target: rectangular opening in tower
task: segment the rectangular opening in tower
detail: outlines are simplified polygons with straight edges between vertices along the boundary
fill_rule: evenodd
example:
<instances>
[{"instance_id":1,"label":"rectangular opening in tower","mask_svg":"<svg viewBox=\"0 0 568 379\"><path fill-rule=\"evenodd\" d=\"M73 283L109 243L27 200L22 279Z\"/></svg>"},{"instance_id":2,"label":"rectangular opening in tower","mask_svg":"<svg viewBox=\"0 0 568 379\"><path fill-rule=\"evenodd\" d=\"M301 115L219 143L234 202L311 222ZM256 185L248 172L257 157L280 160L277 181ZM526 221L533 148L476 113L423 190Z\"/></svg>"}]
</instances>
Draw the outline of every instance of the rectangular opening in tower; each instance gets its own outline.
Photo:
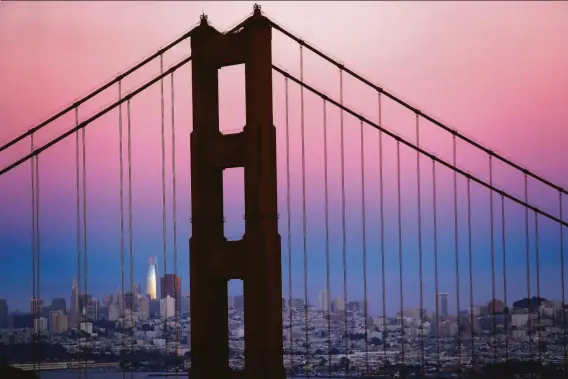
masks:
<instances>
[{"instance_id":1,"label":"rectangular opening in tower","mask_svg":"<svg viewBox=\"0 0 568 379\"><path fill-rule=\"evenodd\" d=\"M221 68L218 72L219 114L219 128L222 134L232 134L242 132L246 121L245 80L245 64Z\"/></svg>"},{"instance_id":2,"label":"rectangular opening in tower","mask_svg":"<svg viewBox=\"0 0 568 379\"><path fill-rule=\"evenodd\" d=\"M243 281L238 279L228 280L228 325L229 333L228 337L229 349L229 367L233 370L239 371L244 369L244 351L245 347L244 334L244 294Z\"/></svg>"},{"instance_id":3,"label":"rectangular opening in tower","mask_svg":"<svg viewBox=\"0 0 568 379\"><path fill-rule=\"evenodd\" d=\"M244 184L244 168L231 168L223 170L223 210L225 219L224 230L225 237L229 240L240 240L244 234L245 228L244 209L245 211Z\"/></svg>"}]
</instances>

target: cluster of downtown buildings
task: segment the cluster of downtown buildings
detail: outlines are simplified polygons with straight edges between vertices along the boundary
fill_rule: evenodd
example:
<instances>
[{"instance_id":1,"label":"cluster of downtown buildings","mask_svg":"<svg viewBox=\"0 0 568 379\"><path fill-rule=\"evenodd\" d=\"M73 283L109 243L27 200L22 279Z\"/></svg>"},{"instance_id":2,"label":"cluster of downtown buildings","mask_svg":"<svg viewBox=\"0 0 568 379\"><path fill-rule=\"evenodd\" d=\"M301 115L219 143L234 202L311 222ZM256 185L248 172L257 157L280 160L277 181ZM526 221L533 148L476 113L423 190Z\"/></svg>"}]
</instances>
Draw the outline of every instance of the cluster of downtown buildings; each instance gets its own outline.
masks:
<instances>
[{"instance_id":1,"label":"cluster of downtown buildings","mask_svg":"<svg viewBox=\"0 0 568 379\"><path fill-rule=\"evenodd\" d=\"M288 368L310 361L316 363L332 354L336 359L346 356L354 363L364 365L363 359L372 360L378 364L382 361L397 362L404 343L406 361L419 363L422 350L428 359L439 359L440 353L449 364L455 364L457 344L459 340L462 357L494 357L492 346L498 345L499 355L507 354L510 358L539 354L539 347L529 351L530 346L542 346L542 342L547 342L546 355L550 361L561 360L564 354L568 316L568 308L560 302L541 299L521 299L508 308L501 300L493 299L485 305L470 307L459 314L450 314L448 310L448 294L439 293L437 297L437 313L419 309L406 309L390 317L369 315L365 301L344 301L341 297L331 300L328 291L319 291L315 304L305 304L304 299L282 299L284 362ZM157 272L155 260L151 258L146 279L146 291L142 293L140 284L134 285L131 292L120 292L106 296L100 301L88 294L81 294L76 282L72 285L70 303L65 298L53 298L50 305L45 305L41 299L31 299L29 312L8 312L8 304L0 298L0 344L6 345L30 342L35 334L52 343L59 343L72 353L79 349L72 332L80 329L83 340L88 335L98 337L91 342L86 338L91 350L118 356L122 347L163 352L167 350L182 355L190 351L191 335L189 316L189 296L181 296L181 278L174 274L166 274L160 278L160 297L157 290ZM240 295L229 298L229 342L233 364L236 368L243 363L244 345L244 297Z\"/></svg>"}]
</instances>

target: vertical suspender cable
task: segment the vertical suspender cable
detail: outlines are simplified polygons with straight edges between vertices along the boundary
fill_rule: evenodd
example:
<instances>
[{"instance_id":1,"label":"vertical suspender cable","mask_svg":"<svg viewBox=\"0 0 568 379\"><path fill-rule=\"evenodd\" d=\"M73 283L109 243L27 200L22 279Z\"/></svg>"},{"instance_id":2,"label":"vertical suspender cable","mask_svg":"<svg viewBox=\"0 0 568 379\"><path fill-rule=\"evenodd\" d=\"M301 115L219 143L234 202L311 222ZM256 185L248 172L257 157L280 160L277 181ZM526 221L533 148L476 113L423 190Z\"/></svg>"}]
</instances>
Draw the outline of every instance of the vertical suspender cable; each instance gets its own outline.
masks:
<instances>
[{"instance_id":1,"label":"vertical suspender cable","mask_svg":"<svg viewBox=\"0 0 568 379\"><path fill-rule=\"evenodd\" d=\"M161 107L161 169L162 191L162 229L163 249L164 271L164 285L168 286L167 273L167 235L166 212L166 195L165 166L165 136L164 95L164 84L163 77L160 81ZM165 357L164 366L167 367L167 358L168 356L167 341L166 337L165 350ZM160 55L160 73L163 74L163 55ZM164 323L167 328L167 321L168 315L167 306L165 308ZM174 290L177 277L172 279ZM178 299L174 299L177 307Z\"/></svg>"},{"instance_id":2,"label":"vertical suspender cable","mask_svg":"<svg viewBox=\"0 0 568 379\"><path fill-rule=\"evenodd\" d=\"M37 265L37 244L36 213L37 209L36 202L36 181L35 168L36 162L35 157L32 157L31 162L31 190L32 198L31 196L32 204L32 236L31 240L32 246L31 245L32 259L32 299L31 303L34 320L38 317L37 310L37 295L36 291L37 287L36 279ZM36 354L37 350L37 340L35 336L35 331L34 329L32 352L32 358L34 366L34 371L37 369L36 364L37 358ZM31 151L34 152L34 136L32 133L31 138Z\"/></svg>"},{"instance_id":3,"label":"vertical suspender cable","mask_svg":"<svg viewBox=\"0 0 568 379\"><path fill-rule=\"evenodd\" d=\"M330 257L329 234L329 205L328 172L328 158L327 127L327 102L325 98L323 101L323 124L324 132L323 130L324 146L324 175L325 187L324 191L325 203L325 239L326 261L326 296L328 339L328 373L330 377L332 370L331 361L332 344L331 337L331 315L330 292Z\"/></svg>"},{"instance_id":4,"label":"vertical suspender cable","mask_svg":"<svg viewBox=\"0 0 568 379\"><path fill-rule=\"evenodd\" d=\"M88 279L87 266L88 262L87 241L87 185L86 158L86 132L84 127L81 130L82 166L82 210L83 232L83 264L84 294L83 298L84 318L85 322L87 322L87 307ZM86 364L87 365L85 360L85 377L89 376L88 375Z\"/></svg>"},{"instance_id":5,"label":"vertical suspender cable","mask_svg":"<svg viewBox=\"0 0 568 379\"><path fill-rule=\"evenodd\" d=\"M397 199L398 207L397 205L398 221L398 245L399 267L399 280L400 302L400 318L402 339L401 344L401 351L402 365L405 365L405 347L404 316L404 296L403 289L404 291L403 278L403 255L402 242L403 238L402 233L402 210L401 187L401 169L400 146L400 141L398 138L396 143L397 165Z\"/></svg>"},{"instance_id":6,"label":"vertical suspender cable","mask_svg":"<svg viewBox=\"0 0 568 379\"><path fill-rule=\"evenodd\" d=\"M81 229L81 207L80 172L80 155L79 132L78 130L75 134L75 145L76 175L76 238L77 260L77 277L75 293L76 298L71 299L74 308L73 317L73 322L77 324L78 328L80 321L80 316L79 297L82 297L81 286L81 267L82 259L81 242L82 238ZM79 108L75 107L75 125L79 126ZM79 368L79 377L82 378L82 370Z\"/></svg>"},{"instance_id":7,"label":"vertical suspender cable","mask_svg":"<svg viewBox=\"0 0 568 379\"><path fill-rule=\"evenodd\" d=\"M133 289L132 291L133 283L133 222L132 199L132 157L131 124L131 104L129 99L127 102L127 153L128 175L128 198L129 220L128 230L129 234L129 252L130 274L130 286L131 300L133 297ZM130 343L131 353L131 360L133 360L133 348L132 344L134 328L133 326L132 311L131 314L131 339ZM133 371L131 371L131 379L133 375Z\"/></svg>"},{"instance_id":8,"label":"vertical suspender cable","mask_svg":"<svg viewBox=\"0 0 568 379\"><path fill-rule=\"evenodd\" d=\"M491 262L492 284L492 298L491 302L493 309L491 313L492 321L492 331L493 359L494 363L496 363L497 353L497 349L496 332L497 324L495 314L496 289L495 284L495 252L494 229L494 205L493 190L489 190L490 196L489 195L490 205L489 209L490 213L490 236ZM489 178L490 186L493 186L493 172L492 155L489 155Z\"/></svg>"},{"instance_id":9,"label":"vertical suspender cable","mask_svg":"<svg viewBox=\"0 0 568 379\"><path fill-rule=\"evenodd\" d=\"M345 192L345 160L344 137L344 111L340 110L340 131L341 135L340 139L341 147L341 193L342 215L342 251L343 265L344 305L344 340L347 359L349 359L349 335L348 330L347 307L348 300L347 297L347 270L346 268L347 264L346 231L346 215ZM339 73L340 85L340 104L343 105L343 71L340 67Z\"/></svg>"},{"instance_id":10,"label":"vertical suspender cable","mask_svg":"<svg viewBox=\"0 0 568 379\"><path fill-rule=\"evenodd\" d=\"M363 120L360 121L361 137L360 141L361 149L361 191L362 201L361 205L362 221L362 239L363 261L363 291L364 301L363 305L364 307L365 343L364 347L365 355L365 370L367 373L369 369L368 364L369 355L368 336L368 314L367 291L367 259L366 226L365 197L365 179L364 140L364 129Z\"/></svg>"},{"instance_id":11,"label":"vertical suspender cable","mask_svg":"<svg viewBox=\"0 0 568 379\"><path fill-rule=\"evenodd\" d=\"M454 169L453 174L453 183L454 215L454 236L455 258L455 270L456 292L456 315L458 319L458 333L457 337L458 349L458 359L461 372L462 358L461 326L461 318L460 314L461 310L460 299L459 266L459 243L458 202L457 189L458 191L457 182L457 173ZM453 166L457 168L457 146L456 135L454 134L452 138L453 162ZM438 294L436 294L436 302L438 302Z\"/></svg>"},{"instance_id":12,"label":"vertical suspender cable","mask_svg":"<svg viewBox=\"0 0 568 379\"><path fill-rule=\"evenodd\" d=\"M538 214L535 210L534 214L535 222L535 243L536 265L536 281L537 301L540 302L541 295L540 288L540 268L539 245L539 229ZM542 331L541 314L540 309L537 308L538 338L538 353L539 363L542 364Z\"/></svg>"},{"instance_id":13,"label":"vertical suspender cable","mask_svg":"<svg viewBox=\"0 0 568 379\"><path fill-rule=\"evenodd\" d=\"M379 130L379 171L380 211L380 236L381 258L381 263L382 295L382 323L383 331L381 337L383 344L383 358L386 358L387 341L385 337L386 335L386 281L385 258L384 224L384 206L383 202L384 198L383 173L383 141L382 143L383 134L382 130ZM378 92L378 116L379 126L382 126L382 101L381 92Z\"/></svg>"},{"instance_id":14,"label":"vertical suspender cable","mask_svg":"<svg viewBox=\"0 0 568 379\"><path fill-rule=\"evenodd\" d=\"M37 288L36 290L37 302L35 306L37 318L39 317L41 311L40 307L41 301L40 285L41 279L40 273L41 259L40 228L40 191L39 168L39 155L35 155L35 177L36 177L35 181L36 201L35 199L36 211L36 215L35 219L36 225L36 239L35 237L36 245L36 270L37 274L36 283ZM39 349L39 345L34 345L37 350L37 358L40 364L41 364L41 350ZM39 336L39 330L36 334L37 342L40 343ZM38 374L39 373L41 365L38 370Z\"/></svg>"},{"instance_id":15,"label":"vertical suspender cable","mask_svg":"<svg viewBox=\"0 0 568 379\"><path fill-rule=\"evenodd\" d=\"M467 182L467 250L469 261L469 300L470 312L469 320L471 335L471 345L470 350L471 358L473 361L475 354L475 343L474 339L475 331L475 317L473 313L473 255L472 244L473 240L471 222L471 180L468 175Z\"/></svg>"},{"instance_id":16,"label":"vertical suspender cable","mask_svg":"<svg viewBox=\"0 0 568 379\"><path fill-rule=\"evenodd\" d=\"M435 304L436 316L436 370L439 378L440 374L440 340L439 331L440 333L439 306L438 295L439 291L438 270L438 242L437 219L437 204L436 171L436 164L435 160L432 160L432 171L433 185L432 189L433 197L433 218L434 240L434 259L435 281L436 305Z\"/></svg>"},{"instance_id":17,"label":"vertical suspender cable","mask_svg":"<svg viewBox=\"0 0 568 379\"><path fill-rule=\"evenodd\" d=\"M422 252L423 254L422 245L422 219L421 196L421 186L420 163L420 158L421 154L417 151L416 158L417 156L417 196L418 218L418 241L419 263L419 285L420 307L420 314L421 332L424 325L424 309L423 286L423 261ZM421 371L422 375L425 365L424 348L424 336L422 332L420 336ZM417 112L416 117L416 146L420 148L420 139L419 116Z\"/></svg>"},{"instance_id":18,"label":"vertical suspender cable","mask_svg":"<svg viewBox=\"0 0 568 379\"><path fill-rule=\"evenodd\" d=\"M121 276L121 295L120 304L122 304L120 312L122 318L124 315L124 295L125 277L124 273L125 253L124 219L124 185L123 150L123 135L122 112L122 102L119 105L119 161L120 169L119 167L120 195L120 232ZM118 95L120 101L122 98L122 85L120 79L118 82ZM123 350L126 349L126 342L124 333L121 333L122 339ZM121 355L121 362L124 366L124 352ZM123 369L123 379L125 376L125 372Z\"/></svg>"},{"instance_id":19,"label":"vertical suspender cable","mask_svg":"<svg viewBox=\"0 0 568 379\"><path fill-rule=\"evenodd\" d=\"M289 85L288 78L285 76L285 123L286 145L286 195L287 217L287 238L288 260L288 302L289 324L289 350L290 368L293 369L294 353L292 329L293 322L292 303L292 268L291 225L291 198L290 191L291 193L290 176L290 154L289 131Z\"/></svg>"},{"instance_id":20,"label":"vertical suspender cable","mask_svg":"<svg viewBox=\"0 0 568 379\"><path fill-rule=\"evenodd\" d=\"M532 312L533 306L531 299L530 276L530 248L529 225L529 212L528 207L525 207L525 233L526 255L526 280L529 313L528 326L529 342L528 346L529 350L529 359L533 359L532 352ZM529 204L528 203L528 176L525 172L524 179L525 203Z\"/></svg>"},{"instance_id":21,"label":"vertical suspender cable","mask_svg":"<svg viewBox=\"0 0 568 379\"><path fill-rule=\"evenodd\" d=\"M36 185L35 164L36 164L35 157L30 160L31 166L31 185L32 217L32 234L31 238L32 266L32 303L33 309L30 310L35 313L36 312L35 308L36 290L37 287L36 282L36 250L37 246L36 237L37 237L36 232L36 188L35 190ZM31 138L31 151L34 152L34 136L32 133ZM36 316L34 313L34 317Z\"/></svg>"},{"instance_id":22,"label":"vertical suspender cable","mask_svg":"<svg viewBox=\"0 0 568 379\"><path fill-rule=\"evenodd\" d=\"M503 278L504 300L505 306L507 307L508 296L507 285L507 272L506 249L506 222L505 203L505 199L504 195L501 195L501 209L502 231L502 254L503 258L502 262L503 268ZM509 312L507 312L506 316L505 331L506 336L505 345L505 360L508 364L509 346Z\"/></svg>"},{"instance_id":23,"label":"vertical suspender cable","mask_svg":"<svg viewBox=\"0 0 568 379\"><path fill-rule=\"evenodd\" d=\"M561 274L561 291L563 311L562 312L563 348L564 364L564 371L568 370L567 369L568 358L567 341L567 335L566 310L563 308L566 306L565 301L565 276L564 269L565 271L564 244L564 236L563 227L560 223L559 229L560 233L560 252ZM563 220L563 209L562 192L559 191L559 207L560 219Z\"/></svg>"},{"instance_id":24,"label":"vertical suspender cable","mask_svg":"<svg viewBox=\"0 0 568 379\"><path fill-rule=\"evenodd\" d=\"M306 187L305 164L305 124L304 101L304 89L302 85L300 88L301 105L301 151L302 173L302 211L303 217L302 221L303 235L303 246L304 268L304 292L305 302L304 307L306 331L305 336L306 351L310 352L309 337L309 327L308 296L308 265L307 246L306 197ZM304 82L303 73L303 46L300 44L300 79L302 83Z\"/></svg>"},{"instance_id":25,"label":"vertical suspender cable","mask_svg":"<svg viewBox=\"0 0 568 379\"><path fill-rule=\"evenodd\" d=\"M471 359L474 360L475 348L474 338L475 332L475 318L473 310L474 306L473 273L472 246L472 223L471 200L471 180L468 175L467 182L467 209L468 219L467 223L468 227L468 247L469 269L469 286L470 308L470 321L471 343L470 349Z\"/></svg>"},{"instance_id":26,"label":"vertical suspender cable","mask_svg":"<svg viewBox=\"0 0 568 379\"><path fill-rule=\"evenodd\" d=\"M178 277L177 234L177 202L176 179L176 152L175 148L176 144L175 125L175 101L174 72L172 72L170 77L171 79L171 117L172 139L172 210L173 238L174 270L174 274L176 278ZM178 356L179 350L179 337L180 313L181 298L175 300L179 303L176 304L176 331L175 329L176 337L176 356ZM176 289L176 293L181 294L181 289Z\"/></svg>"}]
</instances>

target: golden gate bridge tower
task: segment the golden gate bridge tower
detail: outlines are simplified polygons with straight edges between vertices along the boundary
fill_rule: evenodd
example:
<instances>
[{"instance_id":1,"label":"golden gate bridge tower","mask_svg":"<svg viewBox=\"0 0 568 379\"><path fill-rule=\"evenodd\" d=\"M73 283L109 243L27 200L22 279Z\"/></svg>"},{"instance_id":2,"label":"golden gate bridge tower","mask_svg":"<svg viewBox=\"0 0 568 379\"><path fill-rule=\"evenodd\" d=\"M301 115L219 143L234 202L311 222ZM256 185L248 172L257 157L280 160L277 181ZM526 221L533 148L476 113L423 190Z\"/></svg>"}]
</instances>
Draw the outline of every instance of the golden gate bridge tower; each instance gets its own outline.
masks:
<instances>
[{"instance_id":1,"label":"golden gate bridge tower","mask_svg":"<svg viewBox=\"0 0 568 379\"><path fill-rule=\"evenodd\" d=\"M193 126L191 136L192 236L190 240L190 268L192 355L191 377L198 379L230 378L228 336L228 280L243 279L245 322L245 365L244 378L286 378L283 363L282 313L281 242L278 232L276 154L276 132L273 124L271 22L260 13L260 6L256 5L253 14L235 32L222 34L208 24L207 17L202 15L200 24L191 32L192 64ZM219 129L218 69L236 64L245 64L246 88L246 125L241 133L222 135ZM241 241L228 241L224 235L223 190L223 169L243 166L245 179L245 233Z\"/></svg>"}]
</instances>

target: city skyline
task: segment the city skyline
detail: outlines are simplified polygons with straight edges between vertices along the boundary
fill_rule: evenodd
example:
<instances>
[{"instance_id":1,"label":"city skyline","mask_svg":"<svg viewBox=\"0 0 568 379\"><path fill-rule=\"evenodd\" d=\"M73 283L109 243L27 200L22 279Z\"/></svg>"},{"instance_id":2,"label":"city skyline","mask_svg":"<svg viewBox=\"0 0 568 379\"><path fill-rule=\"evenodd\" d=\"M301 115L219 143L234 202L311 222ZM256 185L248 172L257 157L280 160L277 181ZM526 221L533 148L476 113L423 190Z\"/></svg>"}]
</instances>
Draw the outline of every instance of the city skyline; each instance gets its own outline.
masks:
<instances>
[{"instance_id":1,"label":"city skyline","mask_svg":"<svg viewBox=\"0 0 568 379\"><path fill-rule=\"evenodd\" d=\"M305 5L303 12L314 15L324 12L350 33L325 37L315 30L328 30L328 26L302 24L279 4L267 5L264 10L286 25L298 25L306 39L338 56L350 55L357 70L453 125L461 132L566 187L565 164L555 157L561 155L565 120L565 70L568 54L559 47L558 32L566 27L557 10L566 5L518 3L512 15L504 5L451 5L418 5L409 15L407 5L369 4L367 14L377 14L381 22L365 20L365 33L344 16L352 11L344 5L332 5L328 11ZM0 102L1 142L15 135L102 80L112 77L149 51L190 28L186 17L153 34L140 46L133 43L139 37L107 13L103 5L89 4L81 11L59 3L43 15L25 5L1 4L17 14L34 14L45 26L29 28L18 48L9 41L0 38L0 48L13 52L0 68L16 73L2 82L13 96ZM167 162L167 230L166 257L162 257L159 134L159 89L154 86L146 96L132 100L133 128L133 267L135 280L143 282L148 256L156 255L163 271L172 272L175 257L185 293L189 291L188 267L190 227L189 190L189 150L185 136L177 141L177 252L173 252L170 161ZM88 288L96 293L112 292L120 281L120 227L118 179L118 115L115 111L87 128ZM72 139L41 156L41 296L51 297L69 287L67 279L76 276L74 143ZM292 251L293 297L304 298L302 207L300 163L300 113L298 88L290 85L292 246L288 246L284 130L284 85L281 77L274 77L275 115L278 145L280 233L282 240L283 290L288 291L288 253ZM31 299L31 220L29 166L25 165L0 180L2 213L0 243L8 259L0 268L0 273L13 290L0 296ZM309 298L325 287L326 263L321 102L306 95L306 143L311 154L307 159L307 242ZM363 287L358 120L346 116L346 197L348 298L362 298ZM366 139L367 285L370 306L380 307L382 272L378 188L377 133L366 128ZM415 154L402 149L403 266L405 304L419 306L418 249ZM331 297L343 293L341 206L339 158L339 112L329 105L330 159L330 263L332 275ZM452 178L449 172L437 168L439 260L439 291L450 292L448 308L455 309L454 235ZM398 308L398 247L395 143L385 138L385 246L388 307ZM490 264L489 195L473 185L473 256L474 298L491 299ZM524 212L507 202L507 298L522 298L526 293ZM557 225L542 220L539 239L541 291L559 299L561 290L560 245ZM430 161L421 159L423 220L424 298L432 300L435 296ZM65 12L72 19L83 19L82 12L91 12L88 28L107 22L111 31L117 29L128 51L113 55L113 62L96 68L85 62L99 61L107 44L101 37L76 24L72 30L53 21L51 12ZM226 236L233 239L242 234L242 170L227 171L226 212ZM466 180L459 178L459 226L460 294L463 304L469 303L468 231L465 198ZM338 99L338 74L312 57L306 57L306 81ZM32 84L20 70L12 70L25 54L37 54L20 46L39 44L60 55L46 62L42 69L28 68L40 78ZM188 69L176 74L177 124L181 135L189 134L190 116L183 106L190 102ZM225 109L220 119L224 130L238 129L244 114L235 91L222 89L220 102ZM377 119L376 93L360 96L356 83L346 79L345 103ZM415 120L388 103L384 109L384 125L412 140ZM424 121L420 144L451 162L451 138L445 138ZM233 21L224 7L212 4L177 5L187 15L205 11L221 30ZM495 229L496 297L503 299L500 203L495 195ZM487 160L460 145L457 164L487 179ZM495 164L495 183L523 198L522 175L516 175ZM556 215L557 196L530 182L529 197L539 206ZM298 55L275 39L275 62L297 75ZM69 37L81 34L92 49L72 53L53 36L59 33ZM529 213L531 296L536 294L534 217ZM351 43L370 34L377 35L384 50L356 52ZM55 90L50 84L68 72L85 73L93 74ZM415 25L393 41L386 33L387 19L402 25ZM480 76L479 57L492 57L492 68L484 69L484 79L459 82L455 78ZM228 88L241 86L239 67L225 71ZM151 23L160 5L147 5L138 16ZM437 25L448 19L446 12L452 13L451 32L442 33ZM80 107L80 120L98 108L99 103ZM425 53L425 46L437 42L440 58ZM557 100L542 104L530 96L542 93ZM66 128L74 123L72 116L56 123L55 129ZM249 5L227 5L238 14L250 11ZM535 26L535 14L549 20L549 27ZM63 61L78 61L77 69L58 65ZM31 112L21 112L29 102L38 104ZM12 160L11 153L0 156L2 165ZM14 156L27 151L28 145L15 149ZM422 35L421 43L409 43L418 34ZM10 23L11 16L0 25L21 28ZM124 270L129 272L130 258L127 253ZM127 5L121 5L121 16L129 13ZM425 7L436 6L439 12L429 13ZM178 57L166 57L166 67ZM514 135L514 142L505 144L505 138ZM463 34L465 26L476 33ZM133 27L142 21L127 21Z\"/></svg>"}]
</instances>

